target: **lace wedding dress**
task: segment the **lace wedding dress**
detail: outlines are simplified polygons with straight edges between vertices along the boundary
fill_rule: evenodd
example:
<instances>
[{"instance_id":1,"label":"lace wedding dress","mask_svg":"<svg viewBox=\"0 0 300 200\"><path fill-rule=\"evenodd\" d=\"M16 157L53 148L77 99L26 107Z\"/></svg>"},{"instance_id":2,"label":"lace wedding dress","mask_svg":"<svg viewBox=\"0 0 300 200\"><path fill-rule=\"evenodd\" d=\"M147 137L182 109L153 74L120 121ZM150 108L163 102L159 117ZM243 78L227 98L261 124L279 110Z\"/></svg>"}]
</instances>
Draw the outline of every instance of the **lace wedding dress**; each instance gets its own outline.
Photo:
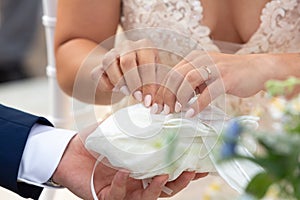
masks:
<instances>
[{"instance_id":1,"label":"lace wedding dress","mask_svg":"<svg viewBox=\"0 0 300 200\"><path fill-rule=\"evenodd\" d=\"M208 27L201 24L203 17L203 8L200 0L183 0L179 1L175 0L153 0L149 1L141 0L123 0L123 12L121 20L122 26L125 31L133 29L152 27L157 27L161 28L172 29L190 37L199 43L206 51L226 51L226 49L222 49L222 47L218 47L210 37L211 30ZM240 45L240 49L235 53L239 54L262 53L300 52L300 0L272 0L266 4L260 15L261 22L260 26L247 43Z\"/></svg>"}]
</instances>

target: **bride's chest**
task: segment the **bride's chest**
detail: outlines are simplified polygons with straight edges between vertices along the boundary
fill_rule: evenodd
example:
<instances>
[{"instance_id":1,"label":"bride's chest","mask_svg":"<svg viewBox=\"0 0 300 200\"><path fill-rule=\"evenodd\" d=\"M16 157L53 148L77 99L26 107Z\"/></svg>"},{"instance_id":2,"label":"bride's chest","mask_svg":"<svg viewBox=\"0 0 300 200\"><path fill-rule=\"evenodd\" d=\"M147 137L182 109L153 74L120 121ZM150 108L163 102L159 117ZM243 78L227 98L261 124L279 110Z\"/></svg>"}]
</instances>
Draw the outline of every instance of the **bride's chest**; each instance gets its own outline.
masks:
<instances>
[{"instance_id":1,"label":"bride's chest","mask_svg":"<svg viewBox=\"0 0 300 200\"><path fill-rule=\"evenodd\" d=\"M162 24L165 26L176 26L180 25L188 29L193 29L201 26L206 27L201 30L205 32L205 28L209 31L209 36L216 40L228 41L232 42L241 43L248 41L251 36L258 28L260 24L260 18L262 10L265 6L265 4L270 0L188 0L123 0L123 14L127 19L127 23L137 24L141 23L141 24L145 23L151 26L159 26Z\"/></svg>"},{"instance_id":2,"label":"bride's chest","mask_svg":"<svg viewBox=\"0 0 300 200\"><path fill-rule=\"evenodd\" d=\"M259 27L261 22L260 18L264 7L269 0L209 0L200 0L200 4L203 10L202 20L201 18L200 24L206 26L211 30L210 37L216 40L227 41L237 43L246 43Z\"/></svg>"}]
</instances>

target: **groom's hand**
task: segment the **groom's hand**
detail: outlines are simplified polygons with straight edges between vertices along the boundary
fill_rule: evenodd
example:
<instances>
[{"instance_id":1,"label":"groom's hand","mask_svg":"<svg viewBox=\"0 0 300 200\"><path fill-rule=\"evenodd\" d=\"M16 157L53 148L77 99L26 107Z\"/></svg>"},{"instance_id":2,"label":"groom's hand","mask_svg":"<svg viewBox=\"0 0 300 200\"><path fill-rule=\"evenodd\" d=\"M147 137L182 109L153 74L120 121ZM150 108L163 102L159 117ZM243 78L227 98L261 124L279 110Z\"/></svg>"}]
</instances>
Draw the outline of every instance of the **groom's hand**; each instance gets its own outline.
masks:
<instances>
[{"instance_id":1,"label":"groom's hand","mask_svg":"<svg viewBox=\"0 0 300 200\"><path fill-rule=\"evenodd\" d=\"M119 200L154 200L161 196L161 197L172 196L186 187L191 180L207 175L205 174L196 174L193 172L184 172L179 178L174 181L167 183L168 177L167 175L163 175L155 177L154 178L149 186L144 190L142 182L143 181L130 178L128 172L119 171L107 166L100 162L95 170L94 179L95 190L97 195L100 200L112 200L116 199ZM53 181L62 185L81 198L86 199L93 199L91 191L90 181L91 179L93 170L96 160L85 148L78 134L77 134L70 142L64 153L64 154L56 170L53 175ZM174 191L169 195L165 194L162 190L165 185Z\"/></svg>"}]
</instances>

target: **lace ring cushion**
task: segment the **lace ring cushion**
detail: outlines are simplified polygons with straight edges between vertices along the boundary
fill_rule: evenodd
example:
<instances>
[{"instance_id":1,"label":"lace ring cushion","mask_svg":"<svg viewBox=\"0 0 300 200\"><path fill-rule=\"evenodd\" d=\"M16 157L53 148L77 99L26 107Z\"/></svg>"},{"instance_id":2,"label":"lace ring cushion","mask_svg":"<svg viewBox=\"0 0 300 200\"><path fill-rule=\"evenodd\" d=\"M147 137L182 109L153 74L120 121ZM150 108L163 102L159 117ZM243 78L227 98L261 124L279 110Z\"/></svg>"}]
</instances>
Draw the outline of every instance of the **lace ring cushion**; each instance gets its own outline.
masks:
<instances>
[{"instance_id":1,"label":"lace ring cushion","mask_svg":"<svg viewBox=\"0 0 300 200\"><path fill-rule=\"evenodd\" d=\"M206 26L201 25L201 21L203 17L203 8L200 0L184 0L180 1L172 0L154 0L150 1L140 0L123 0L123 9L121 21L123 29L127 30L150 27L157 27L175 30L195 40L208 51L220 51L220 48L214 44L210 37L210 29ZM267 3L261 13L261 23L257 31L252 36L248 42L242 45L240 50L236 52L240 54L257 53L299 52L300 46L300 0L272 0ZM161 39L153 34L153 37L149 36L154 40L159 40Z\"/></svg>"}]
</instances>

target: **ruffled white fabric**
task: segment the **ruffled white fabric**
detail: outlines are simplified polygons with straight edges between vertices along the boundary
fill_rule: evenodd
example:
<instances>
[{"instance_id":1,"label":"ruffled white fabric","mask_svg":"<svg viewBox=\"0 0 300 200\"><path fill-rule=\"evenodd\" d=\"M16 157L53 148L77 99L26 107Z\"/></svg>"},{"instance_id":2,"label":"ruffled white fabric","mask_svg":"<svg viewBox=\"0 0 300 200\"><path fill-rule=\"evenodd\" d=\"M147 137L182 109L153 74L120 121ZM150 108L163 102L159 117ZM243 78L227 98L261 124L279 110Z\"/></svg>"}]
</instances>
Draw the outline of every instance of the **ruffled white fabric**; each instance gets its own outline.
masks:
<instances>
[{"instance_id":1,"label":"ruffled white fabric","mask_svg":"<svg viewBox=\"0 0 300 200\"><path fill-rule=\"evenodd\" d=\"M187 120L181 119L179 115L151 115L149 110L141 105L135 105L119 110L103 122L94 133L87 138L86 143L87 148L105 156L114 167L127 169L132 172L131 176L138 179L151 178L156 175L161 174L170 174L169 180L175 179L185 170L201 172L215 172L213 165L209 158L207 151L202 141L202 137L215 137L213 130L204 125L191 120Z\"/></svg>"},{"instance_id":2,"label":"ruffled white fabric","mask_svg":"<svg viewBox=\"0 0 300 200\"><path fill-rule=\"evenodd\" d=\"M86 148L103 156L108 160L107 164L112 167L125 169L131 171L131 177L138 179L144 179L151 178L157 175L168 174L170 181L176 179L183 171L212 172L221 171L221 173L234 188L241 187L245 185L253 173L241 172L241 168L234 164L226 164L226 169L222 169L224 166L218 165L212 151L218 146L219 136L227 119L226 115L218 109L213 107L209 107L192 119L183 119L184 114L156 115L150 114L150 109L146 108L141 104L137 104L122 109L116 112L104 121L92 134L88 136L85 142ZM247 117L249 124L256 121ZM251 164L251 170L256 169ZM242 180L247 176L245 181Z\"/></svg>"}]
</instances>

